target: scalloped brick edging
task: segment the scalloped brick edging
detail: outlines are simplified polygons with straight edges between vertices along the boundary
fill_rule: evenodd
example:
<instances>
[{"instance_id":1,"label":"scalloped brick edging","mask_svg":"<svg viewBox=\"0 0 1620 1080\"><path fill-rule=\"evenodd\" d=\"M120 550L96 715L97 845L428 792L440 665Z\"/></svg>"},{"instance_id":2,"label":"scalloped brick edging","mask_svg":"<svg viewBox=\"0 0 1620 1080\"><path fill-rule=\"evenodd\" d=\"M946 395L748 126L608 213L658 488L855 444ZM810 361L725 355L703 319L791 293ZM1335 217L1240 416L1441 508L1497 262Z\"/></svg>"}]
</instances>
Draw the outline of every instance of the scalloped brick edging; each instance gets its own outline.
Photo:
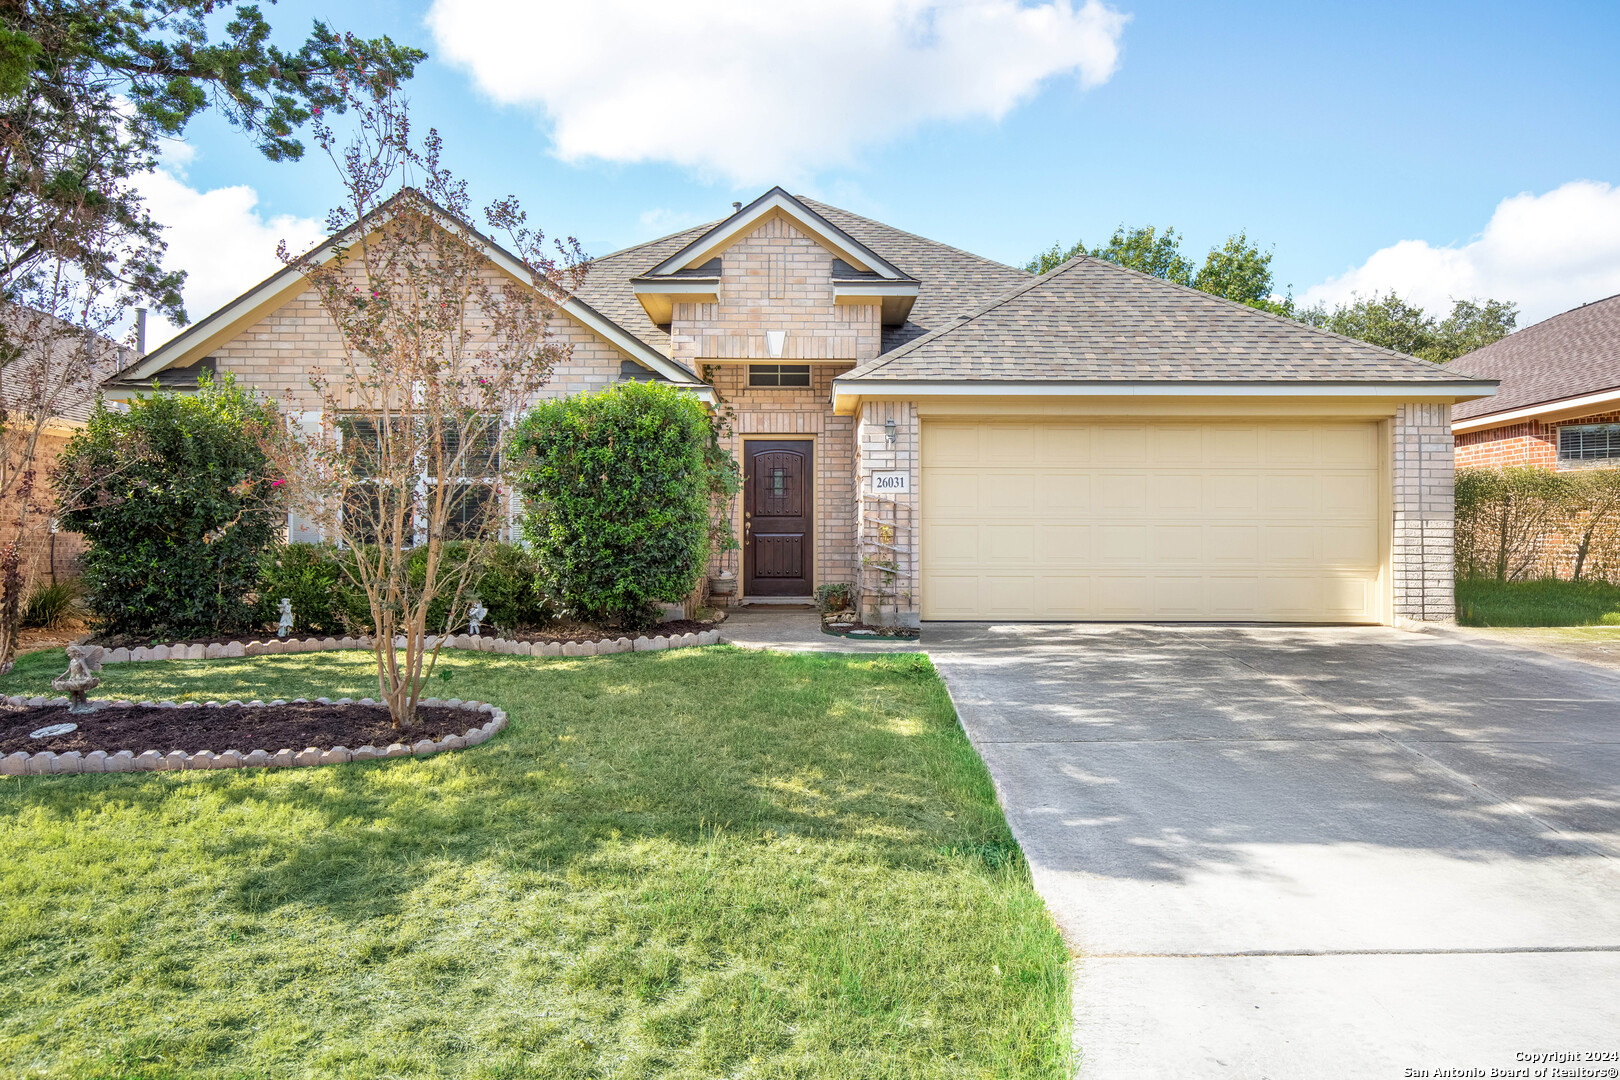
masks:
<instances>
[{"instance_id":1,"label":"scalloped brick edging","mask_svg":"<svg viewBox=\"0 0 1620 1080\"><path fill-rule=\"evenodd\" d=\"M252 767L301 767L409 756L422 756L479 745L507 726L507 712L486 702L432 699L422 699L419 705L448 707L489 714L489 720L458 735L453 733L438 740L421 739L413 744L395 743L381 749L368 745L351 751L342 745L323 750L313 747L298 751L283 748L273 753L260 749L244 752L230 748L218 754L205 750L190 754L176 750L166 754L150 749L139 754L126 750L110 754L104 751L54 753L46 750L31 755L18 751L0 759L0 775L9 776L217 769ZM240 705L255 706L310 703L310 698L289 702L279 699L271 702L138 702L120 701L109 703L116 707L138 706L182 709ZM67 705L68 698L14 697L6 698L8 704L24 706ZM379 705L374 699L316 699L314 703L340 705L352 704Z\"/></svg>"},{"instance_id":2,"label":"scalloped brick edging","mask_svg":"<svg viewBox=\"0 0 1620 1080\"><path fill-rule=\"evenodd\" d=\"M442 647L537 657L606 655L634 651L651 651L718 644L720 637L719 629L696 633L668 636L607 639L579 642L523 642L510 639L453 635L443 639ZM101 664L177 659L197 660L371 648L373 643L369 637L272 639L243 643L182 644L103 650ZM440 643L438 636L429 635L429 649ZM405 639L396 637L396 645L403 647Z\"/></svg>"}]
</instances>

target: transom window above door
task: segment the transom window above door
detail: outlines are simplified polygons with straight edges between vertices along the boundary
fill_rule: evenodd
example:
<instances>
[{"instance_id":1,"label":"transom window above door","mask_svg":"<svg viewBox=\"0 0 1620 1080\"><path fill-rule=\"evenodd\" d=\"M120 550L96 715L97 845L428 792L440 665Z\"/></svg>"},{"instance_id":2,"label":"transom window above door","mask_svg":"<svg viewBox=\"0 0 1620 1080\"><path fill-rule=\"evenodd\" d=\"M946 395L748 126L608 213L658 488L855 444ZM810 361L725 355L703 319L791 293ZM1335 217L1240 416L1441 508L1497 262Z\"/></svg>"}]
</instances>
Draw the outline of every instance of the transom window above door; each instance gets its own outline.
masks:
<instances>
[{"instance_id":1,"label":"transom window above door","mask_svg":"<svg viewBox=\"0 0 1620 1080\"><path fill-rule=\"evenodd\" d=\"M748 369L748 386L753 387L810 387L810 367L807 363L802 365L788 364L749 364Z\"/></svg>"},{"instance_id":2,"label":"transom window above door","mask_svg":"<svg viewBox=\"0 0 1620 1080\"><path fill-rule=\"evenodd\" d=\"M1565 425L1558 429L1558 456L1561 461L1584 461L1613 459L1620 458L1620 424Z\"/></svg>"}]
</instances>

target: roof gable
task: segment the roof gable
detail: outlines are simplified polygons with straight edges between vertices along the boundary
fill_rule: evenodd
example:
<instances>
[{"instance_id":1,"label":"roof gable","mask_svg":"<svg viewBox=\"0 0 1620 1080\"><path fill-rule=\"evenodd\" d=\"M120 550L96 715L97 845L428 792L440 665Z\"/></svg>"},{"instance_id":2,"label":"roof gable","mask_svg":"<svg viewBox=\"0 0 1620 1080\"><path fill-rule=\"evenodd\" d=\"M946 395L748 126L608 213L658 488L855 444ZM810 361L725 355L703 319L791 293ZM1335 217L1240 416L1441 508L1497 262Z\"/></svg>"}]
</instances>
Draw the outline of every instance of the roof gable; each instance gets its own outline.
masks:
<instances>
[{"instance_id":1,"label":"roof gable","mask_svg":"<svg viewBox=\"0 0 1620 1080\"><path fill-rule=\"evenodd\" d=\"M1446 368L1465 375L1499 380L1501 385L1496 397L1456 406L1453 420L1466 420L1620 389L1620 294L1558 314L1449 362Z\"/></svg>"},{"instance_id":2,"label":"roof gable","mask_svg":"<svg viewBox=\"0 0 1620 1080\"><path fill-rule=\"evenodd\" d=\"M302 274L292 267L285 267L235 299L187 328L164 344L117 373L116 381L128 383L147 382L162 369L193 364L212 350L294 298L308 287ZM527 272L521 260L489 237L413 189L405 189L358 222L322 242L309 256L324 263L363 228L372 227L388 214L399 198L414 198L445 223L467 231L494 265L516 278L525 279ZM695 375L575 295L571 295L560 309L647 367L677 385L705 386Z\"/></svg>"},{"instance_id":3,"label":"roof gable","mask_svg":"<svg viewBox=\"0 0 1620 1080\"><path fill-rule=\"evenodd\" d=\"M650 268L643 276L649 278L668 276L695 269L722 253L724 249L752 234L771 216L779 214L792 220L798 229L844 262L858 270L872 273L885 280L900 281L912 280L891 262L780 187L775 187L691 240Z\"/></svg>"}]
</instances>

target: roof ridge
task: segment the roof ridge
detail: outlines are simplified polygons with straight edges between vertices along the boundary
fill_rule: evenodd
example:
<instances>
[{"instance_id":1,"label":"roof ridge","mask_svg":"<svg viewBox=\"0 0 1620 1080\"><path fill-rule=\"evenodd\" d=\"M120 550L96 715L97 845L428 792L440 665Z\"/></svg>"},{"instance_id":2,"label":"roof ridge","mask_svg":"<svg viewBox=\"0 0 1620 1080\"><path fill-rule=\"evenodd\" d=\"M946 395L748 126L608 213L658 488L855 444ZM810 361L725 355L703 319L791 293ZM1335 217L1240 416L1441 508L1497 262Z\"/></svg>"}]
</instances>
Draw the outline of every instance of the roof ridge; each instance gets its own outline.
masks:
<instances>
[{"instance_id":1,"label":"roof ridge","mask_svg":"<svg viewBox=\"0 0 1620 1080\"><path fill-rule=\"evenodd\" d=\"M881 227L906 237L1002 268L1029 274L1027 269L1006 264L971 251L938 241L856 213L845 208L828 203L823 203L805 196L794 196L808 205L830 209L846 214L863 222Z\"/></svg>"}]
</instances>

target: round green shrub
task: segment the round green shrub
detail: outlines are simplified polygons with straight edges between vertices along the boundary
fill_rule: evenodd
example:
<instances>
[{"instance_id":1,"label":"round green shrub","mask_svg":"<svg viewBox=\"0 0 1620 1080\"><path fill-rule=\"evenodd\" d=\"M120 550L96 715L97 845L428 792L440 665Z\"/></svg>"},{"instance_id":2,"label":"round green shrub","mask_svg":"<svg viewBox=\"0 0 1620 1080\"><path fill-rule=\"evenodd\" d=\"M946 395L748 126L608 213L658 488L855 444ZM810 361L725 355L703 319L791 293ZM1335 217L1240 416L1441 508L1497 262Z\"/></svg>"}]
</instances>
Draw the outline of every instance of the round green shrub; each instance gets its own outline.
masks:
<instances>
[{"instance_id":1,"label":"round green shrub","mask_svg":"<svg viewBox=\"0 0 1620 1080\"><path fill-rule=\"evenodd\" d=\"M255 607L255 621L261 629L275 629L279 620L279 600L284 597L291 600L294 614L294 636L340 636L345 634L369 632L370 613L363 592L352 584L342 568L344 553L332 545L287 543L276 545L261 558L257 588L258 598Z\"/></svg>"},{"instance_id":2,"label":"round green shrub","mask_svg":"<svg viewBox=\"0 0 1620 1080\"><path fill-rule=\"evenodd\" d=\"M156 393L131 401L128 411L114 411L102 403L65 447L52 478L62 526L83 535L89 546L82 557L88 605L106 633L154 638L233 634L249 629L255 619L251 597L258 579L260 559L284 524L286 511L260 439L280 421L273 407L227 378L217 383L204 378L195 394Z\"/></svg>"},{"instance_id":3,"label":"round green shrub","mask_svg":"<svg viewBox=\"0 0 1620 1080\"><path fill-rule=\"evenodd\" d=\"M521 465L516 488L525 500L524 532L532 544L544 583L565 614L591 622L639 629L655 622L657 601L678 602L690 594L706 566L709 552L709 489L705 452L711 425L703 404L687 393L655 383L623 383L597 393L543 402L518 424L511 443Z\"/></svg>"}]
</instances>

